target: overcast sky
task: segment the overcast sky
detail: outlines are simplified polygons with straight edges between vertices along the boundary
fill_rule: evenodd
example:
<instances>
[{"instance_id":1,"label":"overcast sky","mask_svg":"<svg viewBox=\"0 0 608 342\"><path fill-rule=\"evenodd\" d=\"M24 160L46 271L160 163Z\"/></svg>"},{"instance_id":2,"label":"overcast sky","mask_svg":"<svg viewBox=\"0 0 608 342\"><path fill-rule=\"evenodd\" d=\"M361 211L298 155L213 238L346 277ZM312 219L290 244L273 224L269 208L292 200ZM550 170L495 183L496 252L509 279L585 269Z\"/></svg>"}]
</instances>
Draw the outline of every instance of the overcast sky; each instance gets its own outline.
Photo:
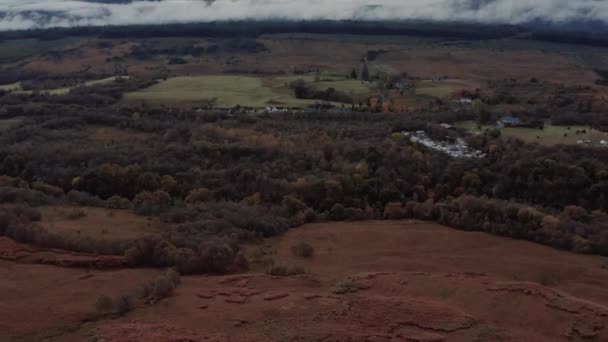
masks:
<instances>
[{"instance_id":1,"label":"overcast sky","mask_svg":"<svg viewBox=\"0 0 608 342\"><path fill-rule=\"evenodd\" d=\"M294 19L410 19L459 20L489 23L506 23L517 24L539 19L551 22L560 22L578 20L593 20L608 23L608 0L377 0L373 1L365 0L217 0L210 5L204 0L182 0L134 1L130 4L116 5L70 0L0 0L0 30L8 30L63 26L147 24L222 20L279 18ZM50 18L39 13L50 11L54 13Z\"/></svg>"}]
</instances>

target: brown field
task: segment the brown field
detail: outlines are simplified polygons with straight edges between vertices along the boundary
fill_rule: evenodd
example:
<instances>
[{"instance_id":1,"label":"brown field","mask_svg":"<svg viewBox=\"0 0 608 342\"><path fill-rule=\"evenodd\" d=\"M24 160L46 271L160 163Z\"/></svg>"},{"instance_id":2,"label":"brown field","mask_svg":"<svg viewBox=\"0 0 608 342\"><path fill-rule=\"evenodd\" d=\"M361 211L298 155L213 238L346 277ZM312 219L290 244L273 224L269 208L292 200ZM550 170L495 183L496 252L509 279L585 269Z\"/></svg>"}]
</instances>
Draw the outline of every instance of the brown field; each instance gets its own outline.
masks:
<instances>
[{"instance_id":1,"label":"brown field","mask_svg":"<svg viewBox=\"0 0 608 342\"><path fill-rule=\"evenodd\" d=\"M483 233L458 231L430 223L384 221L378 222L311 224L290 231L284 236L246 247L246 251L253 265L248 274L218 277L194 276L183 277L175 295L152 306L141 307L121 318L81 325L72 332L57 336L49 341L80 341L93 338L108 341L293 341L535 341L605 341L608 337L608 272L605 258L571 254L535 244L492 236ZM22 314L24 327L43 329L25 318L51 295L57 301L70 297L63 292L78 287L84 300L59 309L68 317L71 310L83 310L93 289L82 286L77 273L33 273L34 269L10 266L12 277L42 277L42 281L31 284L23 293L61 282L62 287L14 306L15 314L3 319L11 321ZM309 274L287 277L273 277L263 273L269 258L284 266L302 266ZM87 282L100 282L103 278L112 289L127 283L122 279L114 284L113 277L143 277L139 270L96 275ZM304 240L314 246L314 256L309 259L295 258L291 252L291 245Z\"/></svg>"},{"instance_id":2,"label":"brown field","mask_svg":"<svg viewBox=\"0 0 608 342\"><path fill-rule=\"evenodd\" d=\"M0 260L0 302L2 303L0 311L0 341L39 341L48 336L59 336L81 324L94 310L94 305L99 295L116 296L130 292L151 279L159 272L155 270L136 270L92 271L84 269L71 269L42 265L21 264ZM61 340L60 336L56 340Z\"/></svg>"},{"instance_id":3,"label":"brown field","mask_svg":"<svg viewBox=\"0 0 608 342\"><path fill-rule=\"evenodd\" d=\"M42 226L53 232L66 236L75 236L86 237L98 240L130 240L162 232L165 225L157 218L149 219L145 217L136 215L132 211L97 208L76 207L62 206L40 208L43 216ZM73 217L82 215L74 214L81 211L85 214L81 217Z\"/></svg>"}]
</instances>

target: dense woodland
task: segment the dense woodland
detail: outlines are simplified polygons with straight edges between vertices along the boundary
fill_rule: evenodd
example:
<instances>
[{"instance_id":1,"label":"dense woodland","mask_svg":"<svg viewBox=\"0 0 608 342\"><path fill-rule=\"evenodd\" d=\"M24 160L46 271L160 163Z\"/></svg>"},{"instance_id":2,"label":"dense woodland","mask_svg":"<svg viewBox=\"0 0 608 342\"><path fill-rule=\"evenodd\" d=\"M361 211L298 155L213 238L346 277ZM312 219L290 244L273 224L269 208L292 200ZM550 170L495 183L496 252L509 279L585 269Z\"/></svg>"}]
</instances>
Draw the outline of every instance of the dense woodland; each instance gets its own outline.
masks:
<instances>
[{"instance_id":1,"label":"dense woodland","mask_svg":"<svg viewBox=\"0 0 608 342\"><path fill-rule=\"evenodd\" d=\"M239 251L238 242L276 235L304 223L313 221L416 218L436 221L459 229L479 230L510 237L529 240L567 250L608 255L608 154L599 148L572 146L546 147L503 138L497 130L478 135L466 135L464 131L448 133L440 124L475 118L472 113L451 111L415 114L344 112L253 114L126 106L119 103L123 92L148 86L146 82L125 79L112 84L76 88L66 95L19 94L3 93L0 100L2 119L23 117L23 123L3 131L0 137L0 200L5 205L0 212L0 233L22 242L77 251L125 255L133 265L174 266L184 273L226 272L247 266ZM173 225L159 237L128 242L95 241L87 238L68 239L40 228L38 206L68 204L133 210L140 215L156 216ZM406 140L400 132L422 130L440 138L453 133L464 137L471 146L488 154L486 159L455 159ZM103 127L138 138L91 139L91 131Z\"/></svg>"},{"instance_id":2,"label":"dense woodland","mask_svg":"<svg viewBox=\"0 0 608 342\"><path fill-rule=\"evenodd\" d=\"M457 22L399 21L359 21L355 20L337 21L320 20L300 21L268 20L252 20L250 21L177 24L159 26L153 25L59 28L40 30L16 31L0 32L0 40L35 38L50 40L73 36L95 36L114 39L131 38L173 37L257 37L263 34L276 34L298 32L302 33L323 34L399 35L410 35L414 36L472 40L509 38L598 46L608 46L608 36L602 32L570 30L566 32L545 27L541 25L534 27L524 27L509 25L488 25Z\"/></svg>"}]
</instances>

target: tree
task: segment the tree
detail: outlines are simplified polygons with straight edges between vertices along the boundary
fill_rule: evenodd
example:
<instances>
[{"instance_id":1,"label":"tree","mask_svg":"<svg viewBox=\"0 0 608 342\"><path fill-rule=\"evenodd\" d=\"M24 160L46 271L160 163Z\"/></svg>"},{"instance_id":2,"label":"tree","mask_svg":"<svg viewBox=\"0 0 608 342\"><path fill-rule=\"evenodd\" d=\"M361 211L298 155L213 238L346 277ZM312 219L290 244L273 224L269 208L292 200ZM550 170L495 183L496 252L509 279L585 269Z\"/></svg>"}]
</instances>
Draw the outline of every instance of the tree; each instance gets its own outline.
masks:
<instances>
[{"instance_id":1,"label":"tree","mask_svg":"<svg viewBox=\"0 0 608 342\"><path fill-rule=\"evenodd\" d=\"M363 67L362 74L362 76L361 77L363 81L367 81L366 82L370 80L370 76L368 66L366 62Z\"/></svg>"},{"instance_id":2,"label":"tree","mask_svg":"<svg viewBox=\"0 0 608 342\"><path fill-rule=\"evenodd\" d=\"M487 124L490 120L490 114L486 107L485 103L479 99L477 99L472 102L473 111L477 117L479 125L480 124Z\"/></svg>"},{"instance_id":3,"label":"tree","mask_svg":"<svg viewBox=\"0 0 608 342\"><path fill-rule=\"evenodd\" d=\"M351 78L356 80L357 78L358 80L358 75L356 69L353 68L351 72Z\"/></svg>"}]
</instances>

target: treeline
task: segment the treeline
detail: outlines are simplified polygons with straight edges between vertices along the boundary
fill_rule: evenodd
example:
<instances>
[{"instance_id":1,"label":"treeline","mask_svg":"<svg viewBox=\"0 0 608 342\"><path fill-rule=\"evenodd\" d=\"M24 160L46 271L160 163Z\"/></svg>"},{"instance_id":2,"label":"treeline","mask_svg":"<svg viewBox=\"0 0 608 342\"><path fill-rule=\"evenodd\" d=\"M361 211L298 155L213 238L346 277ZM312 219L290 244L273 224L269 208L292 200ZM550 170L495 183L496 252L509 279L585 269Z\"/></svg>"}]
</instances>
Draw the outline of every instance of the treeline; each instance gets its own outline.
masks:
<instances>
[{"instance_id":1,"label":"treeline","mask_svg":"<svg viewBox=\"0 0 608 342\"><path fill-rule=\"evenodd\" d=\"M103 38L136 38L169 37L256 37L263 34L298 33L338 34L389 35L410 35L428 37L451 37L461 39L494 39L514 36L526 30L515 26L501 25L489 25L466 23L448 23L417 21L366 21L346 20L342 21L320 20L298 21L274 20L246 20L218 22L154 25L110 26L98 27L56 28L42 30L12 31L0 33L0 40L15 39L37 38L47 40L52 40L70 36L97 36Z\"/></svg>"},{"instance_id":2,"label":"treeline","mask_svg":"<svg viewBox=\"0 0 608 342\"><path fill-rule=\"evenodd\" d=\"M480 24L459 22L436 22L415 20L403 21L368 21L346 20L342 21L320 20L298 21L274 20L246 20L238 21L199 23L90 27L57 28L0 32L0 40L39 38L43 40L54 40L72 36L88 37L92 36L117 39L129 38L176 37L257 37L264 34L298 33L325 34L397 35L405 35L425 37L436 37L462 39L496 39L513 37L519 39L544 41L568 44L599 46L608 46L608 38L605 33L579 32L575 30L551 30L509 25Z\"/></svg>"},{"instance_id":3,"label":"treeline","mask_svg":"<svg viewBox=\"0 0 608 342\"><path fill-rule=\"evenodd\" d=\"M185 56L189 55L197 57L207 54L230 53L236 53L240 54L247 53L258 53L268 51L268 47L254 39L245 37L243 38L231 38L218 40L206 46L199 46L190 44L169 46L170 47L158 47L153 44L145 43L137 46L132 49L130 53L132 57L144 60L154 58L161 54L173 56Z\"/></svg>"},{"instance_id":4,"label":"treeline","mask_svg":"<svg viewBox=\"0 0 608 342\"><path fill-rule=\"evenodd\" d=\"M307 83L303 80L298 80L290 83L290 87L294 92L294 96L298 99L312 99L326 101L346 103L353 103L353 99L352 96L344 92L339 91L334 88L330 87L324 90L316 88L314 84Z\"/></svg>"}]
</instances>

